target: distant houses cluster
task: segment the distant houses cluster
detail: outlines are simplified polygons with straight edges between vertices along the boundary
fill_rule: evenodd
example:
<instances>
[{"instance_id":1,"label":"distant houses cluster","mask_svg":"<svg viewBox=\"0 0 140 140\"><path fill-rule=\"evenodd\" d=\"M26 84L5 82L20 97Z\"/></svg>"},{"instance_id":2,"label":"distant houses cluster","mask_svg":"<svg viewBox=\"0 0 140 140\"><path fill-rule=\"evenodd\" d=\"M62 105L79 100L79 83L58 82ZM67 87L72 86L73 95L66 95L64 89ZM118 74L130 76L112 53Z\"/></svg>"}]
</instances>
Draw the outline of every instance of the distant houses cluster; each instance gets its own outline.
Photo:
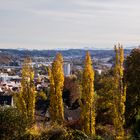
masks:
<instances>
[{"instance_id":1,"label":"distant houses cluster","mask_svg":"<svg viewBox=\"0 0 140 140\"><path fill-rule=\"evenodd\" d=\"M15 93L20 91L21 86L21 82L22 78L20 73L20 75L9 75L8 72L9 70L11 73L11 68L13 69L19 67L17 68L21 70L22 67L16 66L6 66L8 67L4 67L4 69L7 69L7 73L0 73L0 105L7 105L14 106L13 99L13 94L15 94ZM41 75L37 73L35 73L35 77L34 82L35 82L36 90L39 91L43 89L44 90L48 88L49 84L49 80L48 75ZM69 62L65 62L63 66L64 74L65 76L69 76L71 73L71 64ZM38 67L42 65L33 63L32 66L36 65L36 67ZM51 65L51 63L50 63L45 66L47 66Z\"/></svg>"}]
</instances>

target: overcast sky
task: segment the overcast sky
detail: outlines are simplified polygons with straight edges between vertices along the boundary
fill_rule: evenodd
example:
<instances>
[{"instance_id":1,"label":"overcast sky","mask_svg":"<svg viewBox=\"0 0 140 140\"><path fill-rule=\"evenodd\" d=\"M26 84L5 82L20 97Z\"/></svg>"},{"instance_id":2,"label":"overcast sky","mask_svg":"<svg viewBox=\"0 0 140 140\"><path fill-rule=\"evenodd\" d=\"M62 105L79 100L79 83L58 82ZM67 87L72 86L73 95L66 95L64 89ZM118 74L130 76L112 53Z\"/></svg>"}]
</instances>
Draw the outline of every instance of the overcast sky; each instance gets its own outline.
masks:
<instances>
[{"instance_id":1,"label":"overcast sky","mask_svg":"<svg viewBox=\"0 0 140 140\"><path fill-rule=\"evenodd\" d=\"M140 0L0 0L0 48L18 48L43 49L66 48L81 48L86 47L113 48L113 45L118 42L122 43L126 47L140 44Z\"/></svg>"}]
</instances>

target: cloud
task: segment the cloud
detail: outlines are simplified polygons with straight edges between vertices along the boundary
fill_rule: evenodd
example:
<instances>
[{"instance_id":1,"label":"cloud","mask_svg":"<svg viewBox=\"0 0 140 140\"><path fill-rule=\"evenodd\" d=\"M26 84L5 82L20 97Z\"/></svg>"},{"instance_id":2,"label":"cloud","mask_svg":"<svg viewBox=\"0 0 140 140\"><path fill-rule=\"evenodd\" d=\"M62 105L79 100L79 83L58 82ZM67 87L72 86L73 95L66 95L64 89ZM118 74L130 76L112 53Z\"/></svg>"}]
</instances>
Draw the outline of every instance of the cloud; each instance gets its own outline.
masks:
<instances>
[{"instance_id":1,"label":"cloud","mask_svg":"<svg viewBox=\"0 0 140 140\"><path fill-rule=\"evenodd\" d=\"M50 46L50 48L61 47L81 47L85 45L95 45L101 47L108 46L112 47L113 43L120 41L124 43L129 41L129 44L140 44L139 38L140 34L139 32L140 28L140 11L139 7L140 5L140 1L138 0L93 0L43 0L3 0L5 1L0 0L1 4L0 5L0 48L5 44L10 47L22 45L25 47L36 47L43 48L46 46Z\"/></svg>"}]
</instances>

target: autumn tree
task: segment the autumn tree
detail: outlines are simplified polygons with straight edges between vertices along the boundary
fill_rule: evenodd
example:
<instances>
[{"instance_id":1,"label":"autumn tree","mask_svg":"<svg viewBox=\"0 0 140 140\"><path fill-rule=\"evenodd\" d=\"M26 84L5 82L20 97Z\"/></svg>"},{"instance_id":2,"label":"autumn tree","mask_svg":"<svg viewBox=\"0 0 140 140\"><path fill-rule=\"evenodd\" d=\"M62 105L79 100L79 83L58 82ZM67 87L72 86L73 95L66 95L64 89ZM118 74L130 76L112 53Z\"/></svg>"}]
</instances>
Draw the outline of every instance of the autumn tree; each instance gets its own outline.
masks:
<instances>
[{"instance_id":1,"label":"autumn tree","mask_svg":"<svg viewBox=\"0 0 140 140\"><path fill-rule=\"evenodd\" d=\"M140 114L140 48L135 48L137 49L133 49L130 54L126 59L125 64L125 80L127 84L127 91L126 100L127 98L126 103L126 111L125 115L126 121L127 126L131 126L131 125L135 124L137 115Z\"/></svg>"},{"instance_id":2,"label":"autumn tree","mask_svg":"<svg viewBox=\"0 0 140 140\"><path fill-rule=\"evenodd\" d=\"M88 51L86 54L85 60L85 64L83 72L82 85L82 95L81 100L82 98L81 113L81 121L82 129L87 135L91 135L90 136L95 134L95 116L94 99L94 73L92 65L92 61L89 53Z\"/></svg>"},{"instance_id":3,"label":"autumn tree","mask_svg":"<svg viewBox=\"0 0 140 140\"><path fill-rule=\"evenodd\" d=\"M28 57L29 58L25 58L22 68L22 75L21 88L20 93L16 94L16 99L15 97L17 107L22 114L28 119L32 122L34 120L35 106L35 94L34 77L34 73L33 69L31 65L31 61L32 62L30 58Z\"/></svg>"},{"instance_id":4,"label":"autumn tree","mask_svg":"<svg viewBox=\"0 0 140 140\"><path fill-rule=\"evenodd\" d=\"M115 46L115 52L116 54L114 74L114 82L115 86L114 90L113 99L114 103L113 104L113 110L114 114L113 118L114 118L113 120L115 129L116 139L117 139L121 140L124 139L124 130L123 126L125 122L124 114L125 112L125 107L126 93L126 89L125 85L123 81L123 70L124 54L123 48L119 43L118 46Z\"/></svg>"},{"instance_id":5,"label":"autumn tree","mask_svg":"<svg viewBox=\"0 0 140 140\"><path fill-rule=\"evenodd\" d=\"M62 92L64 84L64 80L63 65L63 58L61 54L59 52L56 56L56 57L53 63L52 64L52 68L48 70L50 81L50 113L51 119L54 123L55 122L62 124L64 119L64 110L63 105Z\"/></svg>"},{"instance_id":6,"label":"autumn tree","mask_svg":"<svg viewBox=\"0 0 140 140\"><path fill-rule=\"evenodd\" d=\"M96 80L98 83L95 84L96 88L97 97L95 98L96 100L96 123L100 125L110 124L111 126L113 123L113 113L112 109L113 103L113 97L112 95L114 91L114 77L109 73L110 71L106 74L104 74L100 77L99 81ZM96 85L98 84L98 88Z\"/></svg>"}]
</instances>

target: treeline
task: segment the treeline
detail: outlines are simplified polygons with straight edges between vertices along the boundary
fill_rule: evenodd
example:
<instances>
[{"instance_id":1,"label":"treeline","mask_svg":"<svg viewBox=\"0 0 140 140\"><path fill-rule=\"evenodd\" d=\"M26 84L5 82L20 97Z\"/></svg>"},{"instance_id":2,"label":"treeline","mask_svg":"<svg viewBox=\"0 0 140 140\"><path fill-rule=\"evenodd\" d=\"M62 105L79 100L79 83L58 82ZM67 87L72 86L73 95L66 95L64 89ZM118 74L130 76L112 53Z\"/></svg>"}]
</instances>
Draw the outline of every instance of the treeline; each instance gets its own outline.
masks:
<instances>
[{"instance_id":1,"label":"treeline","mask_svg":"<svg viewBox=\"0 0 140 140\"><path fill-rule=\"evenodd\" d=\"M50 82L49 95L50 103L49 108L50 120L49 124L44 123L40 125L36 120L35 112L36 94L34 83L34 72L31 66L31 58L26 58L24 62L22 72L22 76L21 89L19 93L15 94L16 110L20 112L15 116L20 115L23 117L18 117L17 122L15 120L13 115L11 115L7 118L8 113L5 108L0 110L0 116L1 122L0 126L1 132L1 139L8 139L9 135L10 127L4 127L6 123L10 116L13 122L8 123L13 127L16 127L13 125L20 125L16 128L22 128L22 134L14 129L13 134L14 134L13 139L42 139L63 140L68 139L68 140L91 139L121 140L130 139L134 140L140 138L140 113L140 56L140 49L136 49L132 50L131 54L126 59L124 64L124 51L122 46L119 44L114 47L115 53L115 66L108 72L101 75L97 75L94 71L93 66L91 59L90 53L86 52L84 64L84 68L80 75L77 78L79 85L81 93L78 103L80 107L81 113L79 120L73 124L80 130L71 129L64 117L64 103L62 98L63 94L64 80L65 80L63 70L63 56L59 53L57 54L52 64L52 66L47 68L48 73ZM21 122L27 126L21 125ZM7 114L2 111L4 110Z\"/></svg>"}]
</instances>

